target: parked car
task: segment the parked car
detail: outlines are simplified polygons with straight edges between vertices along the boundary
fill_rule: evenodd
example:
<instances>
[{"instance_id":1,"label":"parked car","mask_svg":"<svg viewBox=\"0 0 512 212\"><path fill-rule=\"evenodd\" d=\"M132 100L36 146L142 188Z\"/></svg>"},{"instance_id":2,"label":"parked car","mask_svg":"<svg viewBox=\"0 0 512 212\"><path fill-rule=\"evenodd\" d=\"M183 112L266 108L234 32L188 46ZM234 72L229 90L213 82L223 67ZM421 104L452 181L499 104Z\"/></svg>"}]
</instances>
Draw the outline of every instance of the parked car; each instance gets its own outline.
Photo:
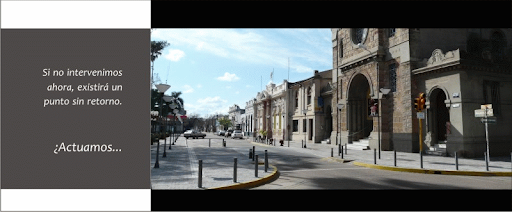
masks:
<instances>
[{"instance_id":1,"label":"parked car","mask_svg":"<svg viewBox=\"0 0 512 212\"><path fill-rule=\"evenodd\" d=\"M206 134L195 130L188 130L184 133L184 137L188 139L188 138L192 137L194 139L201 137L204 138L206 137Z\"/></svg>"},{"instance_id":2,"label":"parked car","mask_svg":"<svg viewBox=\"0 0 512 212\"><path fill-rule=\"evenodd\" d=\"M234 131L232 130L228 130L226 131L224 136L227 137L231 136L232 132Z\"/></svg>"},{"instance_id":3,"label":"parked car","mask_svg":"<svg viewBox=\"0 0 512 212\"><path fill-rule=\"evenodd\" d=\"M240 130L234 130L231 136L231 138L238 138L243 139L243 132Z\"/></svg>"},{"instance_id":4,"label":"parked car","mask_svg":"<svg viewBox=\"0 0 512 212\"><path fill-rule=\"evenodd\" d=\"M219 136L224 136L225 135L225 131L224 130L220 130L218 133Z\"/></svg>"}]
</instances>

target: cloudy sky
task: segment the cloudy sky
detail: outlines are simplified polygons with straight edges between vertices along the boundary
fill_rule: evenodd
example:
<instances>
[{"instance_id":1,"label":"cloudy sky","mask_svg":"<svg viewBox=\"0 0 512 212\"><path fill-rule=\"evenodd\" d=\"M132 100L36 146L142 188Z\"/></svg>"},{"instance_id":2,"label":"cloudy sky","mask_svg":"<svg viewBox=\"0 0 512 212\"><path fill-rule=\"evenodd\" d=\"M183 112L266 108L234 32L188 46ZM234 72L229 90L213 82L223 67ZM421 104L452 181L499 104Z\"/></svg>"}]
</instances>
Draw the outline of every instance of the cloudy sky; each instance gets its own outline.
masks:
<instances>
[{"instance_id":1,"label":"cloudy sky","mask_svg":"<svg viewBox=\"0 0 512 212\"><path fill-rule=\"evenodd\" d=\"M313 75L314 70L324 71L332 68L332 57L331 34L330 29L154 29L151 34L151 39L156 41L166 40L170 45L164 49L161 56L155 61L154 70L155 80L172 86L165 94L169 95L174 91L181 91L188 115L195 114L202 116L218 113L227 114L229 107L237 103L243 109L247 101L254 97L270 80L270 73L274 70L273 81L278 85L288 78L288 69L290 82L300 81Z\"/></svg>"}]
</instances>

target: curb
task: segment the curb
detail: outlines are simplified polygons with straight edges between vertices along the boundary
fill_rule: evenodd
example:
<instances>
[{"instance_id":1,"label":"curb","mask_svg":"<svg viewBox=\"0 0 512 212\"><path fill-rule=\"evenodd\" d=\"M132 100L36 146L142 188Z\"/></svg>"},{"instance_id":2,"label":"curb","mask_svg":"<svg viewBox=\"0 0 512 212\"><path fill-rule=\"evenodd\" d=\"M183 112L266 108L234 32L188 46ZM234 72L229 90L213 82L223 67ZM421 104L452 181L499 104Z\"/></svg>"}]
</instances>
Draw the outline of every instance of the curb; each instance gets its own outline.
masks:
<instances>
[{"instance_id":1,"label":"curb","mask_svg":"<svg viewBox=\"0 0 512 212\"><path fill-rule=\"evenodd\" d=\"M250 181L239 183L234 184L226 186L216 187L205 189L208 190L231 190L244 189L248 189L263 185L278 178L279 177L279 173L278 168L270 164L268 165L274 169L274 170L271 174L265 177L258 179ZM257 163L260 164L262 163Z\"/></svg>"},{"instance_id":2,"label":"curb","mask_svg":"<svg viewBox=\"0 0 512 212\"><path fill-rule=\"evenodd\" d=\"M251 140L251 144L258 145L258 146L271 147L275 147L273 145L263 144L265 143L260 143L252 141Z\"/></svg>"},{"instance_id":3,"label":"curb","mask_svg":"<svg viewBox=\"0 0 512 212\"><path fill-rule=\"evenodd\" d=\"M416 173L433 174L456 175L479 176L512 176L512 172L491 172L485 171L487 172L479 171L468 171L444 170L428 169L406 168L386 166L380 165L370 164L354 161L353 164L357 166L362 166L364 167L377 169L393 171L409 172Z\"/></svg>"},{"instance_id":4,"label":"curb","mask_svg":"<svg viewBox=\"0 0 512 212\"><path fill-rule=\"evenodd\" d=\"M321 159L323 161L333 162L344 163L352 162L353 160L348 159L344 159L333 157L326 157Z\"/></svg>"}]
</instances>

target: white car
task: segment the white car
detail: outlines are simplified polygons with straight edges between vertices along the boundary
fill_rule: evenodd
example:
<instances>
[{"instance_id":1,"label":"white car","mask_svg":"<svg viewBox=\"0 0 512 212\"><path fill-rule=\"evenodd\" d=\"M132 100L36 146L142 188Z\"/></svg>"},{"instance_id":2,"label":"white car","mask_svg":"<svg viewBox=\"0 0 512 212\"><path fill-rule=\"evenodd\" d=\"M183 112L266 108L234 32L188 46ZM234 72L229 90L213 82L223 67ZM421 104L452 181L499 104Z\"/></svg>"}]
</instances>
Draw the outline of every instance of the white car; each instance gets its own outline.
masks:
<instances>
[{"instance_id":1,"label":"white car","mask_svg":"<svg viewBox=\"0 0 512 212\"><path fill-rule=\"evenodd\" d=\"M238 138L243 139L243 134L241 130L234 130L232 134L231 133L231 138Z\"/></svg>"}]
</instances>

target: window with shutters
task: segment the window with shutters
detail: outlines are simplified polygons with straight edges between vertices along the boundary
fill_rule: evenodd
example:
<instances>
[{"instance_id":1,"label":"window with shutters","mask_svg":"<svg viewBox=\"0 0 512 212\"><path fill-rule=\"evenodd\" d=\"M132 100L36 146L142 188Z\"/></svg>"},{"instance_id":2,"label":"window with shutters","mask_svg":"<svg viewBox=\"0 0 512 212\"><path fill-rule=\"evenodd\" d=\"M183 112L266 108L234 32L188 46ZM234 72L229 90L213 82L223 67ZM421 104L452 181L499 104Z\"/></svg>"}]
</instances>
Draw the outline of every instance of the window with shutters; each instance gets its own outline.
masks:
<instances>
[{"instance_id":1,"label":"window with shutters","mask_svg":"<svg viewBox=\"0 0 512 212\"><path fill-rule=\"evenodd\" d=\"M312 95L311 94L312 90L311 92L311 87L308 87L307 92L307 104L310 105L311 103Z\"/></svg>"},{"instance_id":2,"label":"window with shutters","mask_svg":"<svg viewBox=\"0 0 512 212\"><path fill-rule=\"evenodd\" d=\"M298 132L298 120L293 120L293 132Z\"/></svg>"}]
</instances>

